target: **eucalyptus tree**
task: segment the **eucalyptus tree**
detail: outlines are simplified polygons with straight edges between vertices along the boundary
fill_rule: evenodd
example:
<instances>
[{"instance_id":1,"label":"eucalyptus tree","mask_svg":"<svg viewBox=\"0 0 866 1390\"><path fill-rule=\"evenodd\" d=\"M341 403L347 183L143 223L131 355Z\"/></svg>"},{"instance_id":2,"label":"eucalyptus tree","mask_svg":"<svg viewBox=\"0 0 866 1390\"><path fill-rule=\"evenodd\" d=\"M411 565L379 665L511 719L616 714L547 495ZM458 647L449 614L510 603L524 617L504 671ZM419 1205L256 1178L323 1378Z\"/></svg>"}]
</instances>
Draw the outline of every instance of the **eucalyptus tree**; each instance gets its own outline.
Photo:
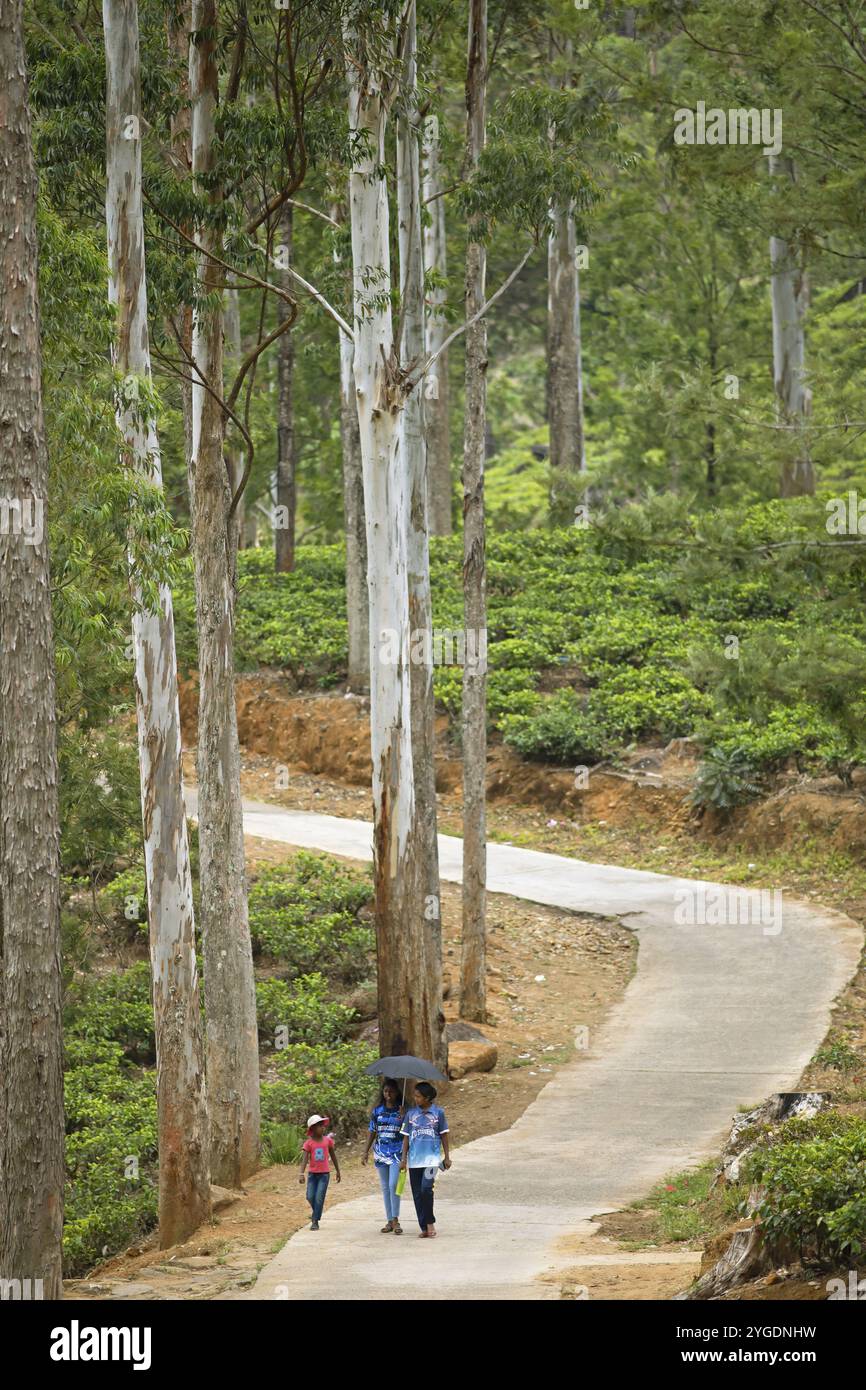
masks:
<instances>
[{"instance_id":1,"label":"eucalyptus tree","mask_svg":"<svg viewBox=\"0 0 866 1390\"><path fill-rule=\"evenodd\" d=\"M327 307L353 345L353 373L363 471L369 590L371 735L373 774L375 907L377 938L380 1046L383 1050L441 1057L443 1045L439 965L439 906L434 867L430 690L427 552L424 522L423 437L419 438L417 403L408 404L435 363L423 350L420 298L421 272L418 175L417 104L414 95L414 6L349 3L343 15L351 161L349 196L354 292L353 325ZM393 321L388 172L386 141L389 112L400 101L403 113L398 166L402 286L399 329ZM516 275L519 265L499 291L441 344L440 355L458 335L478 321ZM413 678L412 613L421 620L414 654L424 669ZM431 783L419 794L415 755Z\"/></svg>"},{"instance_id":2,"label":"eucalyptus tree","mask_svg":"<svg viewBox=\"0 0 866 1390\"><path fill-rule=\"evenodd\" d=\"M487 324L480 311L484 303L486 280L486 249L478 213L469 216L463 298L468 326L465 345L465 409L463 455L463 587L466 660L463 667L462 702L463 800L463 877L462 900L461 1012L464 1018L484 1021L486 1014L486 655L487 633L484 482L486 416ZM465 170L470 177L478 171L486 136L486 101L488 66L487 0L469 0L468 52L465 91L467 112Z\"/></svg>"},{"instance_id":3,"label":"eucalyptus tree","mask_svg":"<svg viewBox=\"0 0 866 1390\"><path fill-rule=\"evenodd\" d=\"M759 190L758 212L739 232L770 248L761 270L765 287L764 370L776 393L776 417L751 420L756 455L778 466L776 488L783 496L812 491L822 463L839 462L851 454L850 415L861 413L850 391L850 370L830 367L844 333L845 293L834 289L845 278L856 287L862 277L866 195L858 125L866 63L866 24L860 7L814 0L780 0L774 5L757 5L751 0L692 7L687 13L677 0L654 0L651 10L666 35L660 51L660 78L677 95L672 107L694 106L699 96L725 116L742 115L759 124L762 113L772 118L775 139L743 139L737 133L737 150L698 148L692 152L729 181L731 165L739 159L741 176ZM812 348L813 336L823 344L821 353ZM829 331L831 315L840 331Z\"/></svg>"},{"instance_id":4,"label":"eucalyptus tree","mask_svg":"<svg viewBox=\"0 0 866 1390\"><path fill-rule=\"evenodd\" d=\"M201 909L207 1013L207 1064L211 1170L215 1183L235 1188L258 1166L260 1135L258 1050L254 983L245 876L240 760L234 689L234 577L237 543L228 476L223 455L225 423L219 388L223 380L221 184L214 176L216 115L219 102L217 0L193 0L189 53L192 171L206 206L196 230L199 251L199 299L193 314L191 428L189 460L193 550L195 569L199 678L198 763Z\"/></svg>"},{"instance_id":5,"label":"eucalyptus tree","mask_svg":"<svg viewBox=\"0 0 866 1390\"><path fill-rule=\"evenodd\" d=\"M344 326L353 343L353 368L364 486L369 597L371 733L373 775L375 907L377 942L380 1049L385 1053L413 1053L439 1058L442 1048L441 991L430 977L423 910L427 881L427 860L423 838L430 830L418 813L412 738L412 689L410 656L409 533L411 490L402 438L408 381L399 359L399 336L395 335L391 299L390 223L385 142L388 116L398 85L397 24L399 8L350 4L344 14L351 161L349 199L354 285L354 327Z\"/></svg>"},{"instance_id":6,"label":"eucalyptus tree","mask_svg":"<svg viewBox=\"0 0 866 1390\"><path fill-rule=\"evenodd\" d=\"M449 330L445 312L447 301L447 250L445 193L441 152L440 115L429 110L423 123L422 166L422 201L426 215L423 225L423 256L427 295L427 310L424 321L426 351L435 359L426 379L424 393L425 431L428 459L428 511L431 535L447 535L452 533L452 493L448 353L439 353Z\"/></svg>"},{"instance_id":7,"label":"eucalyptus tree","mask_svg":"<svg viewBox=\"0 0 866 1390\"><path fill-rule=\"evenodd\" d=\"M199 740L198 751L201 902L207 1014L207 1053L212 1169L215 1181L235 1186L257 1165L259 1148L259 1089L255 997L244 866L240 761L234 693L234 594L239 502L254 463L254 441L248 424L251 394L260 358L294 324L298 305L271 271L286 268L275 244L280 223L308 172L307 107L322 91L333 62L326 54L332 42L327 12L300 4L278 8L240 5L221 29L216 0L193 0L189 53L192 170L198 201L194 245L198 261L198 279L188 371L192 378L190 474L199 656ZM257 332L223 396L223 281L230 271L239 287L261 295ZM242 434L245 447L244 472L235 490L230 488L223 457L227 421ZM268 327L267 302L272 297L281 305L276 326ZM241 100L264 82L268 100Z\"/></svg>"},{"instance_id":8,"label":"eucalyptus tree","mask_svg":"<svg viewBox=\"0 0 866 1390\"><path fill-rule=\"evenodd\" d=\"M296 478L296 450L294 398L295 335L289 330L281 336L278 348L278 406L276 492L277 514L274 531L275 541L275 560L277 572L291 572L295 566ZM280 221L281 253L287 266L293 254L293 208L288 202L282 210ZM284 289L288 290L291 282L289 273L285 269L282 273Z\"/></svg>"},{"instance_id":9,"label":"eucalyptus tree","mask_svg":"<svg viewBox=\"0 0 866 1390\"><path fill-rule=\"evenodd\" d=\"M584 409L584 385L581 334L579 254L574 210L571 204L556 203L551 206L548 254L547 406L549 423L551 496L550 513L553 523L566 523L572 520L575 479L586 468ZM553 85L568 86L573 80L573 43L567 36L561 42L550 32L551 81Z\"/></svg>"},{"instance_id":10,"label":"eucalyptus tree","mask_svg":"<svg viewBox=\"0 0 866 1390\"><path fill-rule=\"evenodd\" d=\"M160 584L155 606L150 606L134 567L131 572L137 723L157 1064L160 1244L165 1248L181 1241L210 1216L209 1148L201 1013L195 947L191 870L182 781L181 742L172 596L168 583ZM117 376L117 422L124 464L161 494L161 466L152 391L142 197L140 68L137 0L104 0L103 15L106 62L106 218L109 270L109 298L117 313L113 358Z\"/></svg>"},{"instance_id":11,"label":"eucalyptus tree","mask_svg":"<svg viewBox=\"0 0 866 1390\"><path fill-rule=\"evenodd\" d=\"M796 246L774 234L770 240L773 365L773 377L780 422L793 430L797 437L792 449L787 452L781 475L781 496L793 496L815 493L815 476L809 452L808 437L802 427L808 422L811 394L806 382L805 325L809 296L808 277L798 259ZM797 179L794 162L787 158L777 158L771 155L769 160L770 174L793 182Z\"/></svg>"},{"instance_id":12,"label":"eucalyptus tree","mask_svg":"<svg viewBox=\"0 0 866 1390\"><path fill-rule=\"evenodd\" d=\"M364 485L359 424L354 382L354 339L339 328L340 380L340 429L346 558L346 591L348 650L348 685L353 692L368 691L370 681L370 650L369 605L367 586L367 541L365 517ZM340 248L341 228L337 223L333 254L338 269L343 260Z\"/></svg>"},{"instance_id":13,"label":"eucalyptus tree","mask_svg":"<svg viewBox=\"0 0 866 1390\"><path fill-rule=\"evenodd\" d=\"M33 156L21 0L0 7L0 88L4 110L0 124L0 1020L0 1280L18 1281L18 1297L28 1280L26 1297L62 1298L61 1248L64 1190L64 1131L61 1008L59 828L53 631L47 524L44 516L49 479L42 397L37 229L37 177Z\"/></svg>"},{"instance_id":14,"label":"eucalyptus tree","mask_svg":"<svg viewBox=\"0 0 866 1390\"><path fill-rule=\"evenodd\" d=\"M430 1016L439 1008L437 1026L439 1045L429 1056L442 1066L448 1061L443 1039L440 884L439 880L434 747L433 640L428 535L428 449L426 412L429 404L428 377L407 394L403 408L401 437L402 465L408 496L407 527L407 563L412 753L418 828L419 871L423 896L423 927L419 935L424 959L418 976L428 997L422 1000L423 1011ZM416 0L408 0L401 30L402 65L397 124L397 196L400 279L400 361L411 368L424 361L428 339L425 330L425 281L422 237ZM441 369L441 358L432 370Z\"/></svg>"}]
</instances>

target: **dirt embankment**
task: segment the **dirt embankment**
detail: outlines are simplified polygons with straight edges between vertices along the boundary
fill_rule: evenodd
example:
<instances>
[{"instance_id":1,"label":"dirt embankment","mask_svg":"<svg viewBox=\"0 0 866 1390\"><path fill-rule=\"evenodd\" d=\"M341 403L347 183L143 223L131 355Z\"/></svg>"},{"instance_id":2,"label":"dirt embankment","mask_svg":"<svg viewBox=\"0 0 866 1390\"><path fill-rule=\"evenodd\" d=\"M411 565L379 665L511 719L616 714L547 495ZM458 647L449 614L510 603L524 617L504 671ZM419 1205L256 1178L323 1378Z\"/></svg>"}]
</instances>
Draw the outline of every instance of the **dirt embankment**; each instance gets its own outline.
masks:
<instances>
[{"instance_id":1,"label":"dirt embankment","mask_svg":"<svg viewBox=\"0 0 866 1390\"><path fill-rule=\"evenodd\" d=\"M280 674L240 676L235 683L239 739L245 750L266 755L294 771L333 777L352 786L370 786L371 774L369 699L360 696L330 693L297 695L292 692L288 682ZM461 762L447 751L448 716L440 715L436 721L437 754L436 759L437 791L449 792L461 783ZM190 679L181 682L180 707L184 744L191 747L197 740L197 681Z\"/></svg>"},{"instance_id":2,"label":"dirt embankment","mask_svg":"<svg viewBox=\"0 0 866 1390\"><path fill-rule=\"evenodd\" d=\"M488 756L488 796L490 801L536 808L555 816L625 828L642 821L676 833L690 826L695 834L764 853L817 837L830 849L866 852L866 772L851 790L832 778L808 780L794 773L781 777L771 794L741 809L727 822L709 811L698 820L689 800L699 753L688 740L676 739L665 748L644 747L633 750L618 768L596 767L586 777L576 770L526 761L499 742L492 741ZM329 778L351 787L369 788L371 779L369 699L343 693L297 694L278 672L239 676L236 685L239 738L246 751L267 756L275 768ZM436 785L440 795L460 795L463 767L451 736L451 720L442 713L436 719ZM185 746L195 744L197 731L197 683L192 679L182 682L180 698Z\"/></svg>"}]
</instances>

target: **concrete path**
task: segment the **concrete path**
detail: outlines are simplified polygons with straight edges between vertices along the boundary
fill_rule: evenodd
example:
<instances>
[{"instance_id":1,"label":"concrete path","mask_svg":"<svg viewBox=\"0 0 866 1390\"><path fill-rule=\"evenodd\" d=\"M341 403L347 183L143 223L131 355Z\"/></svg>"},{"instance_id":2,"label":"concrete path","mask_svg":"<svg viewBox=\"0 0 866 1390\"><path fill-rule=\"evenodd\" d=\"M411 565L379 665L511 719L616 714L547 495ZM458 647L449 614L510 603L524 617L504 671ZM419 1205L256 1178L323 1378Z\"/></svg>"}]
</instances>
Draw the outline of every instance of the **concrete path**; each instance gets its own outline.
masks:
<instances>
[{"instance_id":1,"label":"concrete path","mask_svg":"<svg viewBox=\"0 0 866 1390\"><path fill-rule=\"evenodd\" d=\"M776 897L490 843L488 854L488 889L550 906L621 917L639 937L638 972L587 1052L561 1069L510 1129L457 1148L452 1169L437 1181L438 1240L419 1241L411 1199L404 1200L404 1237L382 1236L381 1196L371 1167L371 1196L327 1209L320 1233L300 1230L262 1271L248 1297L353 1300L482 1299L533 1300L558 1297L558 1288L539 1279L573 1263L559 1246L563 1236L589 1232L588 1218L638 1199L658 1180L715 1152L737 1108L793 1086L827 1030L832 1000L856 971L863 936L857 924L835 912ZM368 823L250 803L245 805L245 833L359 860L371 860L371 827ZM450 882L461 880L461 840L439 836L441 875Z\"/></svg>"}]
</instances>

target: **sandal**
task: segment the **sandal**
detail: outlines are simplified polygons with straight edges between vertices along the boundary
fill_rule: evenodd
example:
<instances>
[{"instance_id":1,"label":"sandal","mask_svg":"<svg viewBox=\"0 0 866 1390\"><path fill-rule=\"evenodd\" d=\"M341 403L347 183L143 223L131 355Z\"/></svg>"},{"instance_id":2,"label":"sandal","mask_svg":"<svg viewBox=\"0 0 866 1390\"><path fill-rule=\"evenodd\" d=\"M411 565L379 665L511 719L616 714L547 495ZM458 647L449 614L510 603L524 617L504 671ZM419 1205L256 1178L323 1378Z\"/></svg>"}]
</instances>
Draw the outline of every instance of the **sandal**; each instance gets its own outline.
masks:
<instances>
[{"instance_id":1,"label":"sandal","mask_svg":"<svg viewBox=\"0 0 866 1390\"><path fill-rule=\"evenodd\" d=\"M380 1233L391 1233L393 1229L393 1222L389 1221L387 1225L382 1228Z\"/></svg>"},{"instance_id":2,"label":"sandal","mask_svg":"<svg viewBox=\"0 0 866 1390\"><path fill-rule=\"evenodd\" d=\"M403 1234L403 1229L399 1223L399 1221L395 1221L392 1228L394 1234L398 1235Z\"/></svg>"}]
</instances>

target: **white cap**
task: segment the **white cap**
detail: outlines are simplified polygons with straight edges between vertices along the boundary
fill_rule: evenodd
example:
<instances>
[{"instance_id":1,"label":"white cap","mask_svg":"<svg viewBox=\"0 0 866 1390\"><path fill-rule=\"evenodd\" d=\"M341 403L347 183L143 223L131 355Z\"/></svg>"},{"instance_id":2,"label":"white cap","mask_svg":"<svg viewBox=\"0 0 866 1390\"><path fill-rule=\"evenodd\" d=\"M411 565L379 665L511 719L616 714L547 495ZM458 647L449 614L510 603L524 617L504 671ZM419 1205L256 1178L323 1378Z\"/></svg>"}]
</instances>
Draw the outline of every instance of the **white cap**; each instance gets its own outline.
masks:
<instances>
[{"instance_id":1,"label":"white cap","mask_svg":"<svg viewBox=\"0 0 866 1390\"><path fill-rule=\"evenodd\" d=\"M326 1117L315 1113L309 1117L308 1116L307 1125L308 1129L313 1127L313 1125L327 1121Z\"/></svg>"}]
</instances>

